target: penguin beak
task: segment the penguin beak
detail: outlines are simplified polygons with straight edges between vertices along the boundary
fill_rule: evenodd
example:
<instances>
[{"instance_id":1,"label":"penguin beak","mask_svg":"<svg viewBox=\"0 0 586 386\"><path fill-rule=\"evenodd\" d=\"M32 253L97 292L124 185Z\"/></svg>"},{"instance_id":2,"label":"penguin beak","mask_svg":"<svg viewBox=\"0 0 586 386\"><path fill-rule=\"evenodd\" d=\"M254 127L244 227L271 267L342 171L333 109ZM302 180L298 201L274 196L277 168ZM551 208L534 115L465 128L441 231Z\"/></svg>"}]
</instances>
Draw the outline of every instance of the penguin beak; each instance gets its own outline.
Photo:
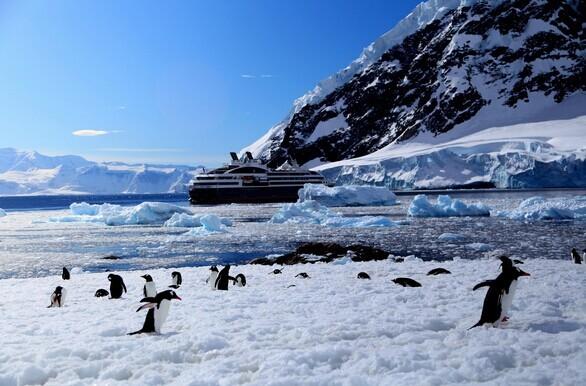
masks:
<instances>
[{"instance_id":1,"label":"penguin beak","mask_svg":"<svg viewBox=\"0 0 586 386\"><path fill-rule=\"evenodd\" d=\"M520 276L531 276L530 274L521 270L519 270Z\"/></svg>"},{"instance_id":2,"label":"penguin beak","mask_svg":"<svg viewBox=\"0 0 586 386\"><path fill-rule=\"evenodd\" d=\"M175 295L175 299L178 299L179 301L183 300L177 295Z\"/></svg>"}]
</instances>

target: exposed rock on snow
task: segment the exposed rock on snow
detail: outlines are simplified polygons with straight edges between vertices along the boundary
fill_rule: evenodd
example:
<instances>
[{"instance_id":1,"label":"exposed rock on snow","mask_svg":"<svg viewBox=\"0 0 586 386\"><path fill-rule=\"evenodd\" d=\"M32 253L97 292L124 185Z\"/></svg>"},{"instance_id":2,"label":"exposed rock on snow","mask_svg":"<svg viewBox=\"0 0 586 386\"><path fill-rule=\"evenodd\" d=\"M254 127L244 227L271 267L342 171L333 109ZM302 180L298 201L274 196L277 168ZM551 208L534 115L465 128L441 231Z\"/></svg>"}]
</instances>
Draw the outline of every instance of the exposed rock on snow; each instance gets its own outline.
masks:
<instances>
[{"instance_id":1,"label":"exposed rock on snow","mask_svg":"<svg viewBox=\"0 0 586 386\"><path fill-rule=\"evenodd\" d=\"M428 199L426 195L421 194L414 197L408 209L408 215L412 217L449 217L472 216L490 216L490 208L481 203L472 203L468 204L458 199L451 199L451 197L447 195L438 195L436 204L431 203Z\"/></svg>"},{"instance_id":2,"label":"exposed rock on snow","mask_svg":"<svg viewBox=\"0 0 586 386\"><path fill-rule=\"evenodd\" d=\"M385 187L361 186L352 185L348 186L344 186L328 187L323 185L311 184L305 184L303 188L298 191L299 202L312 200L329 207L336 206L372 206L395 205L397 202L395 194Z\"/></svg>"},{"instance_id":3,"label":"exposed rock on snow","mask_svg":"<svg viewBox=\"0 0 586 386\"><path fill-rule=\"evenodd\" d=\"M573 198L565 198L545 199L544 197L536 196L527 199L520 203L518 208L510 211L502 211L497 213L497 216L520 220L553 220L576 219L586 219L586 196L577 196Z\"/></svg>"},{"instance_id":4,"label":"exposed rock on snow","mask_svg":"<svg viewBox=\"0 0 586 386\"><path fill-rule=\"evenodd\" d=\"M346 217L332 212L326 207L313 200L307 200L307 201L285 204L272 216L270 222L279 224L284 223L313 224L334 227L339 227L343 228L350 227L392 227L398 225L387 217L379 216Z\"/></svg>"}]
</instances>

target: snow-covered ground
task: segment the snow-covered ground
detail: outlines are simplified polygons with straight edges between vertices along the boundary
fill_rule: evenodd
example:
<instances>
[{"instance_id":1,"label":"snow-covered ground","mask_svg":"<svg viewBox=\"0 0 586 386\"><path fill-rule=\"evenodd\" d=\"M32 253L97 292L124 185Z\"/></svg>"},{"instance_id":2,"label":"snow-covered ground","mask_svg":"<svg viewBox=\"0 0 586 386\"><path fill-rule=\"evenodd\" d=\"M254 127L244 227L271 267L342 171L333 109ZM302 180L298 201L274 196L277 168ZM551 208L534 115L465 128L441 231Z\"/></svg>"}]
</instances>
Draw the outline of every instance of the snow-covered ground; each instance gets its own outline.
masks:
<instances>
[{"instance_id":1,"label":"snow-covered ground","mask_svg":"<svg viewBox=\"0 0 586 386\"><path fill-rule=\"evenodd\" d=\"M501 384L580 385L586 378L586 301L580 290L586 286L586 267L563 261L540 259L527 260L523 268L533 276L522 280L517 290L510 322L502 329L484 328L466 330L478 320L485 291L471 291L473 284L498 275L499 262L494 258L471 261L425 262L413 259L404 263L380 262L286 266L281 276L267 274L274 268L265 266L236 266L230 272L246 274L248 284L245 288L232 287L227 292L211 291L205 282L208 272L206 267L181 269L185 284L177 291L184 301L174 303L161 335L125 335L141 327L145 313L135 311L142 296L143 271L121 272L130 291L120 300L93 298L94 290L107 287L106 273L82 274L73 272L71 281L65 282L58 276L40 278L0 280L1 303L2 329L0 336L0 382L3 386L31 384L60 385L152 385L165 383L179 385L377 385ZM64 285L68 291L65 308L48 308L49 296L56 285ZM170 269L149 270L160 290L170 283ZM391 279L400 276L412 277L422 283L422 288L404 288L391 283ZM451 271L452 275L426 276L428 270L441 266ZM370 273L371 281L357 280L356 276L361 270ZM308 272L310 279L294 278L298 272Z\"/></svg>"}]
</instances>

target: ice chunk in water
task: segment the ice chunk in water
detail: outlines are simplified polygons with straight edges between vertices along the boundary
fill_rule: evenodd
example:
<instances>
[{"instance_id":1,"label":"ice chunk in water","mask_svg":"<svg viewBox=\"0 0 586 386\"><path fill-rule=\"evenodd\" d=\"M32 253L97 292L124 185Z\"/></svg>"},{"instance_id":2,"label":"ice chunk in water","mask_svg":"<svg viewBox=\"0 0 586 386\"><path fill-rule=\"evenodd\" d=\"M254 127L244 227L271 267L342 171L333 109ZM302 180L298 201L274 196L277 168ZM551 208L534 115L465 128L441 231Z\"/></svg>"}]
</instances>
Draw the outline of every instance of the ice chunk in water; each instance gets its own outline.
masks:
<instances>
[{"instance_id":1,"label":"ice chunk in water","mask_svg":"<svg viewBox=\"0 0 586 386\"><path fill-rule=\"evenodd\" d=\"M429 201L426 195L421 194L414 197L408 209L408 215L414 217L448 217L471 216L490 216L490 208L482 203L472 203L468 204L458 199L453 199L448 195L440 195L439 194L436 205Z\"/></svg>"},{"instance_id":2,"label":"ice chunk in water","mask_svg":"<svg viewBox=\"0 0 586 386\"><path fill-rule=\"evenodd\" d=\"M396 196L389 189L385 187L350 185L344 186L328 187L324 185L312 184L305 184L303 188L299 190L298 194L300 202L312 200L326 206L374 206L393 205L397 204Z\"/></svg>"}]
</instances>

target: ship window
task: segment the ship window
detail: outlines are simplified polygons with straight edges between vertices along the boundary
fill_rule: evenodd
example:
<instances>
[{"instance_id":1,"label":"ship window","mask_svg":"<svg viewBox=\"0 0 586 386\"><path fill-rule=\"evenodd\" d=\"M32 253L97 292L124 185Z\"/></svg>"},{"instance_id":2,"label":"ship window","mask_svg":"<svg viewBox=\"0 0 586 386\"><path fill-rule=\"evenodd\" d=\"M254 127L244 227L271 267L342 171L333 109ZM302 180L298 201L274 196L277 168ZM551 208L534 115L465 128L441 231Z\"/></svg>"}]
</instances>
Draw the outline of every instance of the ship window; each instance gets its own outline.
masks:
<instances>
[{"instance_id":1,"label":"ship window","mask_svg":"<svg viewBox=\"0 0 586 386\"><path fill-rule=\"evenodd\" d=\"M266 173L264 169L252 167L243 167L241 168L235 169L230 171L230 173L248 173L253 174Z\"/></svg>"}]
</instances>

